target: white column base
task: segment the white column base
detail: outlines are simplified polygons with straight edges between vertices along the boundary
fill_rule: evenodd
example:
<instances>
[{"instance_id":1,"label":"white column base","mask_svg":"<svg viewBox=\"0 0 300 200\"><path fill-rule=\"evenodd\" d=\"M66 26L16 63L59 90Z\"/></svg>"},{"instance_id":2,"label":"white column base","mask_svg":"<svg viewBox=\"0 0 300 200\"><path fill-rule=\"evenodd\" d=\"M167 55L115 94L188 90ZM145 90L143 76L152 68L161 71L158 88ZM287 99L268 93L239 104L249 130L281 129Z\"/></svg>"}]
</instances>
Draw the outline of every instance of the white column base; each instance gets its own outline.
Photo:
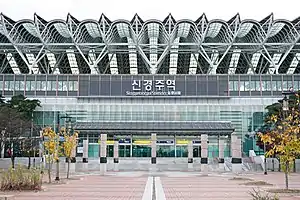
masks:
<instances>
[{"instance_id":1,"label":"white column base","mask_svg":"<svg viewBox=\"0 0 300 200\"><path fill-rule=\"evenodd\" d=\"M225 171L225 168L224 163L219 163L219 170L221 171Z\"/></svg>"},{"instance_id":2,"label":"white column base","mask_svg":"<svg viewBox=\"0 0 300 200\"><path fill-rule=\"evenodd\" d=\"M119 163L114 163L114 171L117 172L119 171Z\"/></svg>"},{"instance_id":3,"label":"white column base","mask_svg":"<svg viewBox=\"0 0 300 200\"><path fill-rule=\"evenodd\" d=\"M70 174L74 174L76 170L75 171L76 167L76 163L70 163Z\"/></svg>"},{"instance_id":4,"label":"white column base","mask_svg":"<svg viewBox=\"0 0 300 200\"><path fill-rule=\"evenodd\" d=\"M152 172L157 172L157 168L156 164L150 164L150 166L149 171Z\"/></svg>"},{"instance_id":5,"label":"white column base","mask_svg":"<svg viewBox=\"0 0 300 200\"><path fill-rule=\"evenodd\" d=\"M242 164L232 164L232 172L235 173L241 173L242 171Z\"/></svg>"},{"instance_id":6,"label":"white column base","mask_svg":"<svg viewBox=\"0 0 300 200\"><path fill-rule=\"evenodd\" d=\"M88 171L88 163L83 163L83 171Z\"/></svg>"},{"instance_id":7,"label":"white column base","mask_svg":"<svg viewBox=\"0 0 300 200\"><path fill-rule=\"evenodd\" d=\"M201 164L201 172L204 174L208 174L208 164Z\"/></svg>"},{"instance_id":8,"label":"white column base","mask_svg":"<svg viewBox=\"0 0 300 200\"><path fill-rule=\"evenodd\" d=\"M191 169L193 169L193 163L188 163L188 167L189 171Z\"/></svg>"},{"instance_id":9,"label":"white column base","mask_svg":"<svg viewBox=\"0 0 300 200\"><path fill-rule=\"evenodd\" d=\"M100 163L100 175L105 175L107 171L107 164L105 163Z\"/></svg>"}]
</instances>

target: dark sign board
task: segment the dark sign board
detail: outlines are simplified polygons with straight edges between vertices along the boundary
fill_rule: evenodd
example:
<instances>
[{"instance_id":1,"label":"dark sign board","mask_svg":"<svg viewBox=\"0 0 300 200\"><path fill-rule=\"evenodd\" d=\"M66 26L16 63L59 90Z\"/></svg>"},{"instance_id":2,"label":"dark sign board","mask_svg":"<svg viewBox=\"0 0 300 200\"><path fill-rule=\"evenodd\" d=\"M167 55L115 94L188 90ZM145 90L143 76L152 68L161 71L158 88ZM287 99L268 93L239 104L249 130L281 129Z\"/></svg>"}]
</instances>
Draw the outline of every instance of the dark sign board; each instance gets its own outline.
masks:
<instances>
[{"instance_id":1,"label":"dark sign board","mask_svg":"<svg viewBox=\"0 0 300 200\"><path fill-rule=\"evenodd\" d=\"M216 76L206 76L184 75L102 75L92 76L79 76L79 96L133 96L140 97L149 96L164 96L168 97L179 96L227 96L228 88L228 79L221 80Z\"/></svg>"}]
</instances>

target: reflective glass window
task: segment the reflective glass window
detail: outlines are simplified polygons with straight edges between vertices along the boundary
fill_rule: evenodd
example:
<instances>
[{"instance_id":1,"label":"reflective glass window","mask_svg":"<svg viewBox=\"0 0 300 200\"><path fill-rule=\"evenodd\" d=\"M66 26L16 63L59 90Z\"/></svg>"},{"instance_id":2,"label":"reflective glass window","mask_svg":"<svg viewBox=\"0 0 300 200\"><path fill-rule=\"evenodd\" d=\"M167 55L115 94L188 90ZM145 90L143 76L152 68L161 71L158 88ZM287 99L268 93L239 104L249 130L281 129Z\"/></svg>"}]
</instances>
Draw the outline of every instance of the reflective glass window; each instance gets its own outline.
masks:
<instances>
[{"instance_id":1,"label":"reflective glass window","mask_svg":"<svg viewBox=\"0 0 300 200\"><path fill-rule=\"evenodd\" d=\"M10 82L9 85L10 83L9 87L9 91L14 91L14 81L8 81Z\"/></svg>"},{"instance_id":2,"label":"reflective glass window","mask_svg":"<svg viewBox=\"0 0 300 200\"><path fill-rule=\"evenodd\" d=\"M10 82L9 81L5 81L4 84L4 90L8 91L9 89L9 84Z\"/></svg>"},{"instance_id":3,"label":"reflective glass window","mask_svg":"<svg viewBox=\"0 0 300 200\"><path fill-rule=\"evenodd\" d=\"M37 90L36 89L36 82L34 81L29 81L31 82L31 86L30 90L33 91Z\"/></svg>"},{"instance_id":4,"label":"reflective glass window","mask_svg":"<svg viewBox=\"0 0 300 200\"><path fill-rule=\"evenodd\" d=\"M56 85L57 82L55 81L50 82L52 83L52 91L56 91L57 87L57 83Z\"/></svg>"},{"instance_id":5,"label":"reflective glass window","mask_svg":"<svg viewBox=\"0 0 300 200\"><path fill-rule=\"evenodd\" d=\"M2 91L3 87L3 81L0 81L0 91Z\"/></svg>"},{"instance_id":6,"label":"reflective glass window","mask_svg":"<svg viewBox=\"0 0 300 200\"><path fill-rule=\"evenodd\" d=\"M20 81L20 91L23 91L24 89L24 85L25 87L24 81Z\"/></svg>"},{"instance_id":7,"label":"reflective glass window","mask_svg":"<svg viewBox=\"0 0 300 200\"><path fill-rule=\"evenodd\" d=\"M63 89L63 85L62 81L58 81L58 91L62 91Z\"/></svg>"},{"instance_id":8,"label":"reflective glass window","mask_svg":"<svg viewBox=\"0 0 300 200\"><path fill-rule=\"evenodd\" d=\"M294 87L293 85L294 90L299 90L299 81L294 81Z\"/></svg>"},{"instance_id":9,"label":"reflective glass window","mask_svg":"<svg viewBox=\"0 0 300 200\"><path fill-rule=\"evenodd\" d=\"M245 82L244 81L240 81L239 90L240 91L245 91Z\"/></svg>"},{"instance_id":10,"label":"reflective glass window","mask_svg":"<svg viewBox=\"0 0 300 200\"><path fill-rule=\"evenodd\" d=\"M283 81L283 90L286 90L284 91L288 90L288 81Z\"/></svg>"},{"instance_id":11,"label":"reflective glass window","mask_svg":"<svg viewBox=\"0 0 300 200\"><path fill-rule=\"evenodd\" d=\"M20 91L20 81L15 81L14 85L15 83L15 91Z\"/></svg>"},{"instance_id":12,"label":"reflective glass window","mask_svg":"<svg viewBox=\"0 0 300 200\"><path fill-rule=\"evenodd\" d=\"M41 81L41 89L42 91L46 91L46 85L47 85L46 81Z\"/></svg>"},{"instance_id":13,"label":"reflective glass window","mask_svg":"<svg viewBox=\"0 0 300 200\"><path fill-rule=\"evenodd\" d=\"M39 91L41 90L41 81L36 81L37 86L36 84L36 90Z\"/></svg>"},{"instance_id":14,"label":"reflective glass window","mask_svg":"<svg viewBox=\"0 0 300 200\"><path fill-rule=\"evenodd\" d=\"M31 81L26 81L26 91L30 91L31 87Z\"/></svg>"},{"instance_id":15,"label":"reflective glass window","mask_svg":"<svg viewBox=\"0 0 300 200\"><path fill-rule=\"evenodd\" d=\"M67 91L68 89L68 82L67 81L63 81L63 91Z\"/></svg>"},{"instance_id":16,"label":"reflective glass window","mask_svg":"<svg viewBox=\"0 0 300 200\"><path fill-rule=\"evenodd\" d=\"M52 81L47 81L47 91L51 91L52 90L51 86L52 88Z\"/></svg>"},{"instance_id":17,"label":"reflective glass window","mask_svg":"<svg viewBox=\"0 0 300 200\"><path fill-rule=\"evenodd\" d=\"M245 91L250 91L250 82L249 81L245 81Z\"/></svg>"},{"instance_id":18,"label":"reflective glass window","mask_svg":"<svg viewBox=\"0 0 300 200\"><path fill-rule=\"evenodd\" d=\"M255 91L260 91L260 81L255 81Z\"/></svg>"},{"instance_id":19,"label":"reflective glass window","mask_svg":"<svg viewBox=\"0 0 300 200\"><path fill-rule=\"evenodd\" d=\"M78 81L74 81L74 91L78 91Z\"/></svg>"},{"instance_id":20,"label":"reflective glass window","mask_svg":"<svg viewBox=\"0 0 300 200\"><path fill-rule=\"evenodd\" d=\"M74 81L69 81L69 91L74 91Z\"/></svg>"},{"instance_id":21,"label":"reflective glass window","mask_svg":"<svg viewBox=\"0 0 300 200\"><path fill-rule=\"evenodd\" d=\"M282 82L280 81L276 81L276 90L278 91L282 91Z\"/></svg>"}]
</instances>

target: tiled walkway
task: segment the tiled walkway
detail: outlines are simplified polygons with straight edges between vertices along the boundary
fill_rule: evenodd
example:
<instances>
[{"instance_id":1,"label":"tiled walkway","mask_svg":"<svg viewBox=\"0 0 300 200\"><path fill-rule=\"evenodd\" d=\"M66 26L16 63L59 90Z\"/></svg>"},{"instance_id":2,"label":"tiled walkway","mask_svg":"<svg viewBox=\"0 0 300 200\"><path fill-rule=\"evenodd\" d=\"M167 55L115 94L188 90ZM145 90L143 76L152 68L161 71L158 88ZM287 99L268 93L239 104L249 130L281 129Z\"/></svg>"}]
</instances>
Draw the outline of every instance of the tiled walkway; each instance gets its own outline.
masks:
<instances>
[{"instance_id":1,"label":"tiled walkway","mask_svg":"<svg viewBox=\"0 0 300 200\"><path fill-rule=\"evenodd\" d=\"M111 173L106 176L94 175L83 176L77 180L70 180L67 184L55 185L45 185L46 190L41 192L27 192L15 193L15 200L86 200L163 200L205 200L203 199L222 200L226 199L235 200L252 200L248 192L257 186L247 186L240 184L244 181L236 180L229 180L235 175L227 174L210 174L206 176L194 173L165 173L149 174L141 172L134 172L132 173ZM257 180L262 180L274 184L274 186L260 187L261 191L268 188L284 188L284 175L281 173L270 173L266 177L262 174L251 174L240 176ZM300 188L300 174L292 174L290 177L290 184L291 188ZM300 200L300 198L289 195L284 195L279 200Z\"/></svg>"},{"instance_id":2,"label":"tiled walkway","mask_svg":"<svg viewBox=\"0 0 300 200\"><path fill-rule=\"evenodd\" d=\"M141 200L144 192L146 181L147 183L147 177L137 177L133 178L129 177L95 176L87 176L82 178L82 180L74 180L69 182L69 184L65 184L52 186L47 186L46 191L34 193L30 192L20 193L16 195L16 200L81 200Z\"/></svg>"}]
</instances>

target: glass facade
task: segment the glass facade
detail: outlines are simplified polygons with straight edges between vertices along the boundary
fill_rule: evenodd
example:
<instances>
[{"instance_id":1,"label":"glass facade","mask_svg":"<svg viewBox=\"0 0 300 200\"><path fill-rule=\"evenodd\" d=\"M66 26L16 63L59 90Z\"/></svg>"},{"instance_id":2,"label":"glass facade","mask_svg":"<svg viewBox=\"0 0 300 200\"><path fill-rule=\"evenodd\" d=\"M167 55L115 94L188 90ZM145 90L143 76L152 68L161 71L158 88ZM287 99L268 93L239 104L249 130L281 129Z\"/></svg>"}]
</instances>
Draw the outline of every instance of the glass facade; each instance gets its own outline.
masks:
<instances>
[{"instance_id":1,"label":"glass facade","mask_svg":"<svg viewBox=\"0 0 300 200\"><path fill-rule=\"evenodd\" d=\"M243 139L243 151L247 154L249 149L253 148L255 142L244 137L249 133L254 131L262 125L265 107L277 101L282 98L281 92L292 87L297 91L299 87L300 76L296 75L176 75L134 75L122 75L116 76L108 75L5 75L0 75L0 90L6 98L20 93L30 98L38 98L43 106L34 113L34 120L36 124L42 127L48 126L57 127L59 115L69 114L74 122L93 122L98 123L110 121L114 122L141 121L231 121L236 133ZM126 96L126 91L132 89L132 83L142 82L147 81L171 83L175 91L180 91L181 96L168 96L169 91L165 91L167 95L157 96L153 95L141 96ZM131 140L129 144L120 144L119 157L151 157L151 150L149 143L140 141L149 141L151 132L146 138L141 138L136 132L128 135ZM157 157L187 157L187 144L179 144L174 133L173 143L157 145ZM98 141L100 133L89 133L90 146L89 151L89 157L99 157L99 150ZM218 157L218 147L217 138L209 137L209 157ZM201 146L194 143L193 155L197 157L201 156ZM113 149L108 146L108 156L112 156ZM64 119L60 119L60 124L65 125ZM229 146L225 153L229 156ZM146 90L151 89L148 84ZM87 137L83 133L82 138ZM167 140L169 138L161 138Z\"/></svg>"}]
</instances>

